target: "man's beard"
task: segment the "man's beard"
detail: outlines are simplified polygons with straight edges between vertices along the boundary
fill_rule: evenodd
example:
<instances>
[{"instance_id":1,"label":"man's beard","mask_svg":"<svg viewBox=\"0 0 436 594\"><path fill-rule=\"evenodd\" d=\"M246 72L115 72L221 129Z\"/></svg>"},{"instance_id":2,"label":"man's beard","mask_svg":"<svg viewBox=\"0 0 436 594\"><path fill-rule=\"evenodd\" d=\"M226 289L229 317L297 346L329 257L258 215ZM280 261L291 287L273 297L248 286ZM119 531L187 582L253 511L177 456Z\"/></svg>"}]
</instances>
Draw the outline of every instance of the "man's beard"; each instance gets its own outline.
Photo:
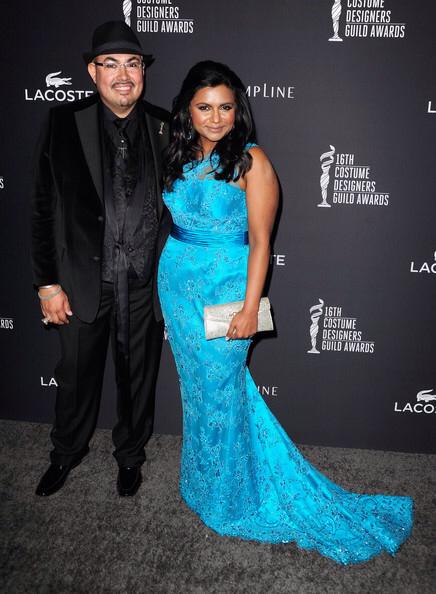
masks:
<instances>
[{"instance_id":1,"label":"man's beard","mask_svg":"<svg viewBox=\"0 0 436 594\"><path fill-rule=\"evenodd\" d=\"M122 96L119 100L119 106L122 107L129 107L135 104L137 100L138 99L127 97Z\"/></svg>"}]
</instances>

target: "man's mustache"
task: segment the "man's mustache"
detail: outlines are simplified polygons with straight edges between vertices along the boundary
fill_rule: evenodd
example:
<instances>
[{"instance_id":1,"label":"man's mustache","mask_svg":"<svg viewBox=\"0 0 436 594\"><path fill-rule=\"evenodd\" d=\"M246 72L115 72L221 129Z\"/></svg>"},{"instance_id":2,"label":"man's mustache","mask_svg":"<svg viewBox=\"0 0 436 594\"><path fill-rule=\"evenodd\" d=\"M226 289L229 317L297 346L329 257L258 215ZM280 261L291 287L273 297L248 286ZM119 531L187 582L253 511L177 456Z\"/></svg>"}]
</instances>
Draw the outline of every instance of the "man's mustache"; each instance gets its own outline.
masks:
<instances>
[{"instance_id":1,"label":"man's mustache","mask_svg":"<svg viewBox=\"0 0 436 594\"><path fill-rule=\"evenodd\" d=\"M118 80L113 82L111 86L112 88L116 86L121 84L124 85L129 85L132 87L136 86L135 85L135 83L129 79L125 79L127 80Z\"/></svg>"}]
</instances>

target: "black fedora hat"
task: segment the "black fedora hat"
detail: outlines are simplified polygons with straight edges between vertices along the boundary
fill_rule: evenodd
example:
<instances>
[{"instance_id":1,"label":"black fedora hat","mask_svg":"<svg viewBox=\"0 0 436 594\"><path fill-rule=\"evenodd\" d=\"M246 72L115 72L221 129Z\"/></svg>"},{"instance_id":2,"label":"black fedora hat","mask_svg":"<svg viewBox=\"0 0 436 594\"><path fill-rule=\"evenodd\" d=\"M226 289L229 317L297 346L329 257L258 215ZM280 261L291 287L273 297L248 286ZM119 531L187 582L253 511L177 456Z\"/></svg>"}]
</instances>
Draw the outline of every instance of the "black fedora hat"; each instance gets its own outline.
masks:
<instances>
[{"instance_id":1,"label":"black fedora hat","mask_svg":"<svg viewBox=\"0 0 436 594\"><path fill-rule=\"evenodd\" d=\"M109 21L97 27L93 34L91 51L83 53L83 57L86 64L90 63L97 55L124 53L122 54L137 54L142 56L147 65L152 62L152 56L144 52L136 36L130 27L123 21Z\"/></svg>"}]
</instances>

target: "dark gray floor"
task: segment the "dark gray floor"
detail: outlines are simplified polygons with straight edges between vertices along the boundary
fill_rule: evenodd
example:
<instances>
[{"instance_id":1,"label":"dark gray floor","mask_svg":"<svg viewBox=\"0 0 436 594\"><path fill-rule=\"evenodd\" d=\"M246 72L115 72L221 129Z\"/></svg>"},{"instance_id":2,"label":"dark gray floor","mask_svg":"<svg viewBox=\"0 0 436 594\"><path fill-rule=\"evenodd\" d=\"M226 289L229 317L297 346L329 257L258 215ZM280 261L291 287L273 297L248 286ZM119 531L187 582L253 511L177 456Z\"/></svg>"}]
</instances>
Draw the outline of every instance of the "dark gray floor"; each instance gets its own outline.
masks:
<instances>
[{"instance_id":1,"label":"dark gray floor","mask_svg":"<svg viewBox=\"0 0 436 594\"><path fill-rule=\"evenodd\" d=\"M48 425L0 421L1 531L1 593L78 593L82 594L155 593L289 593L308 594L337 593L387 593L428 594L436 592L435 555L435 456L333 448L301 447L306 457L331 478L346 488L356 491L411 495L416 501L416 519L413 535L394 558L385 554L362 565L343 567L315 553L298 550L294 545L269 545L220 537L207 528L181 501L177 486L180 438L172 436L155 436L148 446L143 485L135 498L118 498L115 487L116 465L111 455L110 431L98 431L93 441L91 453L81 465L72 471L68 482L60 492L46 499L37 498L33 493L41 472L47 467Z\"/></svg>"}]
</instances>

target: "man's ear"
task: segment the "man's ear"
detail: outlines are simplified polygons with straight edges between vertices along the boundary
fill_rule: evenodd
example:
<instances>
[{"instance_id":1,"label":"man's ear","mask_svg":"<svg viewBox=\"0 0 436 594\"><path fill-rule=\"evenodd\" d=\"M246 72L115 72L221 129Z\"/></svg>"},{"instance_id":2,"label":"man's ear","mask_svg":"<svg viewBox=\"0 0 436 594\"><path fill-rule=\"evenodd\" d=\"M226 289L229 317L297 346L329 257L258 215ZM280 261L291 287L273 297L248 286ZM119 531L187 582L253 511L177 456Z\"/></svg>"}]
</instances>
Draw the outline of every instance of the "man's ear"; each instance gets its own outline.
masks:
<instances>
[{"instance_id":1,"label":"man's ear","mask_svg":"<svg viewBox=\"0 0 436 594\"><path fill-rule=\"evenodd\" d=\"M89 62L87 67L88 71L88 72L94 83L95 85L96 83L96 67L94 63L93 62Z\"/></svg>"}]
</instances>

